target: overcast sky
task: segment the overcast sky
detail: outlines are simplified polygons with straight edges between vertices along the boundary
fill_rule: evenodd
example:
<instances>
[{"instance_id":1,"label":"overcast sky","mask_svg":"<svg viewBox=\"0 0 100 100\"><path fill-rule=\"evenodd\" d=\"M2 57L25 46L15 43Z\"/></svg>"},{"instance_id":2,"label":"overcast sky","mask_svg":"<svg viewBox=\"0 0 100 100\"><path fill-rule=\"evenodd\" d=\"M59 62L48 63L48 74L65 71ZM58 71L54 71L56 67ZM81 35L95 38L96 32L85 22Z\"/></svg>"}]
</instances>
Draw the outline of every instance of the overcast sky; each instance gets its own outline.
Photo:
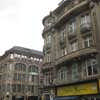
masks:
<instances>
[{"instance_id":1,"label":"overcast sky","mask_svg":"<svg viewBox=\"0 0 100 100\"><path fill-rule=\"evenodd\" d=\"M0 0L0 55L1 55L7 50L14 46L20 46L28 48L42 51L43 45L42 32L43 28L42 23L42 19L50 13L50 11L54 10L57 7L58 3L62 0Z\"/></svg>"}]
</instances>

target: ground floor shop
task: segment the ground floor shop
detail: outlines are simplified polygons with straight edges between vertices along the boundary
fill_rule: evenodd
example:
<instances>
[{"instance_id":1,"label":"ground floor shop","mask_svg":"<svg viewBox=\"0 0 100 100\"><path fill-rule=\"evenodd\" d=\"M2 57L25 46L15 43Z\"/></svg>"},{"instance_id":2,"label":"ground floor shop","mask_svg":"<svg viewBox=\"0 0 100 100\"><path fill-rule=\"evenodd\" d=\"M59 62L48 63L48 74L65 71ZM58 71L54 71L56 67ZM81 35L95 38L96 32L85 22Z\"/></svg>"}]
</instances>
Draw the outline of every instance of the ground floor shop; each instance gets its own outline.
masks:
<instances>
[{"instance_id":1,"label":"ground floor shop","mask_svg":"<svg viewBox=\"0 0 100 100\"><path fill-rule=\"evenodd\" d=\"M0 100L38 100L38 96L18 96L11 95L7 96L0 96Z\"/></svg>"},{"instance_id":2,"label":"ground floor shop","mask_svg":"<svg viewBox=\"0 0 100 100\"><path fill-rule=\"evenodd\" d=\"M65 85L59 86L56 87L56 95L55 100L100 100L100 81L98 80L89 80L87 81L77 82L77 83Z\"/></svg>"},{"instance_id":3,"label":"ground floor shop","mask_svg":"<svg viewBox=\"0 0 100 100\"><path fill-rule=\"evenodd\" d=\"M75 83L62 85L55 86L51 88L49 86L48 91L48 93L46 93L46 96L44 92L44 98L41 99L44 100L100 100L100 80L96 80L96 79L94 80L88 80ZM51 90L55 92L53 93L52 95ZM49 97L54 97L52 98Z\"/></svg>"}]
</instances>

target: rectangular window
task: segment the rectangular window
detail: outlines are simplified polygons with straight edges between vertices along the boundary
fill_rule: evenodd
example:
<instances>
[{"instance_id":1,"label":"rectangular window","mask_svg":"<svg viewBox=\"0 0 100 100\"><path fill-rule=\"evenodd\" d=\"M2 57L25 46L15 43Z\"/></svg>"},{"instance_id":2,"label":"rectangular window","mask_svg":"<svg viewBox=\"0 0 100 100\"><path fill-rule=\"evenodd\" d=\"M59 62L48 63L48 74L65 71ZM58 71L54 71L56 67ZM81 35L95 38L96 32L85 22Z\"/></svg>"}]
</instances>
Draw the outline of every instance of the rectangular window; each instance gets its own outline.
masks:
<instances>
[{"instance_id":1,"label":"rectangular window","mask_svg":"<svg viewBox=\"0 0 100 100\"><path fill-rule=\"evenodd\" d=\"M86 61L86 68L87 76L90 76L98 74L97 62L96 59L90 59Z\"/></svg>"},{"instance_id":2,"label":"rectangular window","mask_svg":"<svg viewBox=\"0 0 100 100\"><path fill-rule=\"evenodd\" d=\"M91 36L84 38L83 44L83 48L91 47L93 43L92 38Z\"/></svg>"},{"instance_id":3,"label":"rectangular window","mask_svg":"<svg viewBox=\"0 0 100 100\"><path fill-rule=\"evenodd\" d=\"M72 66L72 80L77 80L78 78L78 72L79 74L78 69L78 64L76 63L75 62Z\"/></svg>"},{"instance_id":4,"label":"rectangular window","mask_svg":"<svg viewBox=\"0 0 100 100\"><path fill-rule=\"evenodd\" d=\"M66 67L64 68L59 69L58 74L58 79L61 80L66 80L67 78L67 68Z\"/></svg>"},{"instance_id":5,"label":"rectangular window","mask_svg":"<svg viewBox=\"0 0 100 100\"><path fill-rule=\"evenodd\" d=\"M78 43L79 42L75 41L71 43L70 46L70 51L72 52L78 50Z\"/></svg>"},{"instance_id":6,"label":"rectangular window","mask_svg":"<svg viewBox=\"0 0 100 100\"><path fill-rule=\"evenodd\" d=\"M81 24L90 23L90 15L88 14L81 17Z\"/></svg>"},{"instance_id":7,"label":"rectangular window","mask_svg":"<svg viewBox=\"0 0 100 100\"><path fill-rule=\"evenodd\" d=\"M50 44L51 44L51 36L50 34L47 38L47 45Z\"/></svg>"},{"instance_id":8,"label":"rectangular window","mask_svg":"<svg viewBox=\"0 0 100 100\"><path fill-rule=\"evenodd\" d=\"M65 28L61 31L60 36L60 40L64 40L65 38Z\"/></svg>"},{"instance_id":9,"label":"rectangular window","mask_svg":"<svg viewBox=\"0 0 100 100\"><path fill-rule=\"evenodd\" d=\"M68 49L64 48L62 49L61 50L61 56L63 56L67 54L67 50Z\"/></svg>"},{"instance_id":10,"label":"rectangular window","mask_svg":"<svg viewBox=\"0 0 100 100\"><path fill-rule=\"evenodd\" d=\"M69 34L72 33L74 33L76 30L76 22L74 21L70 23L68 29Z\"/></svg>"}]
</instances>

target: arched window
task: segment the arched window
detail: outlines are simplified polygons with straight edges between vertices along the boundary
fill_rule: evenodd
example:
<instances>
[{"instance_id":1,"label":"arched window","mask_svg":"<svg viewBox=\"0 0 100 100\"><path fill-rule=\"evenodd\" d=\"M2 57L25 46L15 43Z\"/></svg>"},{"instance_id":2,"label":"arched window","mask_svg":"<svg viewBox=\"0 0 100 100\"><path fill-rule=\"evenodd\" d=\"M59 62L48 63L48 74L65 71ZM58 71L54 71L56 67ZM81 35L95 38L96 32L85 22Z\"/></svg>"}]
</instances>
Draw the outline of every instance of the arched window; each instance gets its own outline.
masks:
<instances>
[{"instance_id":1,"label":"arched window","mask_svg":"<svg viewBox=\"0 0 100 100\"><path fill-rule=\"evenodd\" d=\"M26 71L26 65L22 63L16 63L15 66L15 70L18 71Z\"/></svg>"},{"instance_id":2,"label":"arched window","mask_svg":"<svg viewBox=\"0 0 100 100\"><path fill-rule=\"evenodd\" d=\"M30 72L34 72L38 73L38 67L35 65L30 65L28 71Z\"/></svg>"}]
</instances>

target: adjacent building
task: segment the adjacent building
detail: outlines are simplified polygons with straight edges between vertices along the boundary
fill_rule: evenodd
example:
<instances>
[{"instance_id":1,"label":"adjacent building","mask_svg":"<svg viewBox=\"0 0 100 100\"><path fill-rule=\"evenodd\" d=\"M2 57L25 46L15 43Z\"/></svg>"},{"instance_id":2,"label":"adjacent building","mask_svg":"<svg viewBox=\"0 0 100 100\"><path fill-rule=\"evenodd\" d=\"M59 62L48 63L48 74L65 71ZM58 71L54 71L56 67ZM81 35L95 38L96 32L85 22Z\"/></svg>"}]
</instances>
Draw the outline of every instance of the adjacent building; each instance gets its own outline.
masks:
<instances>
[{"instance_id":1,"label":"adjacent building","mask_svg":"<svg viewBox=\"0 0 100 100\"><path fill-rule=\"evenodd\" d=\"M42 65L42 62L43 56L42 52L25 48L17 46L14 47L10 49L11 50L6 51L4 55L0 57L0 100L38 100L39 92L39 84L40 86L39 79L40 75L39 77L40 70L39 70Z\"/></svg>"},{"instance_id":2,"label":"adjacent building","mask_svg":"<svg viewBox=\"0 0 100 100\"><path fill-rule=\"evenodd\" d=\"M100 100L100 48L100 0L62 0L59 4L59 6L47 16L43 19L43 21L44 29L42 34L44 41L44 50L43 48L44 56L43 69L42 69L44 77L44 80L43 95L45 95L48 100L50 95L51 97L54 96L57 98L55 98L56 100L61 98L63 100L72 99L76 99L80 98L82 100Z\"/></svg>"}]
</instances>

